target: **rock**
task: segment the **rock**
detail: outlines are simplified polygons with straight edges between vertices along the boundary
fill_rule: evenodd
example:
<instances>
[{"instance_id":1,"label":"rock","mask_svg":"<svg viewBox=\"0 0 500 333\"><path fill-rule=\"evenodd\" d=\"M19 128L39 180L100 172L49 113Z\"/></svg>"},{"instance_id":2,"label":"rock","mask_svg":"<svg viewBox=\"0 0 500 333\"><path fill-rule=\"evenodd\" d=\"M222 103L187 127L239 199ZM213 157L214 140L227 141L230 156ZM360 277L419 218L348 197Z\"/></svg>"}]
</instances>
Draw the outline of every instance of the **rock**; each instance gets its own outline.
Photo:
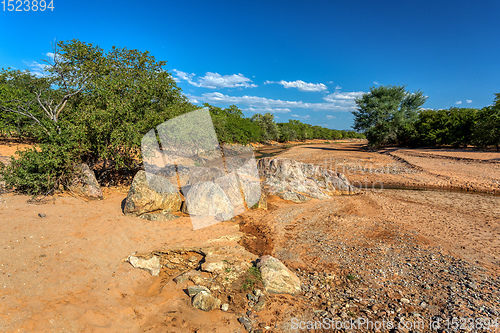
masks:
<instances>
[{"instance_id":1,"label":"rock","mask_svg":"<svg viewBox=\"0 0 500 333\"><path fill-rule=\"evenodd\" d=\"M280 261L277 259L268 255L265 255L259 258L257 265L261 273L263 283L266 292L278 294L288 294L295 295L301 292L301 283L299 278Z\"/></svg>"},{"instance_id":2,"label":"rock","mask_svg":"<svg viewBox=\"0 0 500 333\"><path fill-rule=\"evenodd\" d=\"M297 203L302 203L311 200L309 197L307 197L301 193L296 192L292 191L286 191L278 193L278 196L285 200L291 201Z\"/></svg>"},{"instance_id":3,"label":"rock","mask_svg":"<svg viewBox=\"0 0 500 333\"><path fill-rule=\"evenodd\" d=\"M75 167L73 177L68 187L70 191L78 195L91 200L99 200L103 199L103 193L93 171L85 164L81 164Z\"/></svg>"},{"instance_id":4,"label":"rock","mask_svg":"<svg viewBox=\"0 0 500 333\"><path fill-rule=\"evenodd\" d=\"M235 247L227 246L213 246L202 249L205 255L204 261L201 265L201 270L204 271L209 272L215 275L223 275L224 277L228 277L229 281L233 280L242 274L245 274L251 266L251 262L257 259L257 256L249 252L244 248L240 246ZM227 273L226 268L230 268L232 272Z\"/></svg>"},{"instance_id":5,"label":"rock","mask_svg":"<svg viewBox=\"0 0 500 333\"><path fill-rule=\"evenodd\" d=\"M145 259L133 256L129 256L126 261L127 261L135 268L139 268L147 271L153 276L159 276L159 274L161 270L161 266L159 257L155 256L154 256L149 259Z\"/></svg>"},{"instance_id":6,"label":"rock","mask_svg":"<svg viewBox=\"0 0 500 333\"><path fill-rule=\"evenodd\" d=\"M266 303L266 301L264 297L261 297L259 301L254 305L253 310L258 312L259 311L260 311L265 307Z\"/></svg>"},{"instance_id":7,"label":"rock","mask_svg":"<svg viewBox=\"0 0 500 333\"><path fill-rule=\"evenodd\" d=\"M238 320L245 328L249 333L253 328L252 322L251 322L249 318L245 317L242 317L238 318Z\"/></svg>"},{"instance_id":8,"label":"rock","mask_svg":"<svg viewBox=\"0 0 500 333\"><path fill-rule=\"evenodd\" d=\"M206 284L206 280L205 279L200 276L202 275L195 275L190 277L190 280L197 285L201 285Z\"/></svg>"},{"instance_id":9,"label":"rock","mask_svg":"<svg viewBox=\"0 0 500 333\"><path fill-rule=\"evenodd\" d=\"M190 195L190 191L196 188L195 185L203 183L207 183L214 184L222 189L222 191L230 202L229 208L224 212L220 212L213 215L198 214L202 216L215 216L222 221L229 219L235 215L242 213L245 209L243 196L240 190L239 183L234 172L226 174L222 166L222 160L221 163L221 167L197 168L190 174L186 186L183 186L183 192L186 197ZM184 213L192 213L189 215L196 215L194 207L189 208L191 201L187 200L185 201L189 204L182 208Z\"/></svg>"},{"instance_id":10,"label":"rock","mask_svg":"<svg viewBox=\"0 0 500 333\"><path fill-rule=\"evenodd\" d=\"M188 290L188 295L191 297L196 296L199 292L204 291L210 293L210 290L207 288L203 286L190 286L186 289Z\"/></svg>"},{"instance_id":11,"label":"rock","mask_svg":"<svg viewBox=\"0 0 500 333\"><path fill-rule=\"evenodd\" d=\"M146 172L141 170L135 176L128 193L124 210L125 215L134 216L139 216L143 214L161 210L168 212L179 211L181 204L181 197L175 186L168 180L160 176L151 174L147 175Z\"/></svg>"},{"instance_id":12,"label":"rock","mask_svg":"<svg viewBox=\"0 0 500 333\"><path fill-rule=\"evenodd\" d=\"M192 186L200 183L211 182L215 182L219 178L226 176L224 169L221 167L202 167L200 168L192 168L188 179L187 184ZM187 187L187 191L185 194L191 189Z\"/></svg>"},{"instance_id":13,"label":"rock","mask_svg":"<svg viewBox=\"0 0 500 333\"><path fill-rule=\"evenodd\" d=\"M194 276L200 275L201 273L200 271L192 270L185 272L174 278L173 281L179 284L183 283L188 280Z\"/></svg>"},{"instance_id":14,"label":"rock","mask_svg":"<svg viewBox=\"0 0 500 333\"><path fill-rule=\"evenodd\" d=\"M255 296L260 297L264 295L262 291L259 289L255 289L253 292Z\"/></svg>"},{"instance_id":15,"label":"rock","mask_svg":"<svg viewBox=\"0 0 500 333\"><path fill-rule=\"evenodd\" d=\"M258 202L254 207L258 209L262 209L267 210L268 205L267 202L267 195L265 191L262 191L261 194L261 196Z\"/></svg>"},{"instance_id":16,"label":"rock","mask_svg":"<svg viewBox=\"0 0 500 333\"><path fill-rule=\"evenodd\" d=\"M401 303L407 304L411 303L409 302L411 301L405 298L402 298L400 299Z\"/></svg>"},{"instance_id":17,"label":"rock","mask_svg":"<svg viewBox=\"0 0 500 333\"><path fill-rule=\"evenodd\" d=\"M139 218L145 219L145 220L162 222L169 221L179 218L179 216L174 215L168 211L161 211L163 212L155 213L145 213L139 216Z\"/></svg>"},{"instance_id":18,"label":"rock","mask_svg":"<svg viewBox=\"0 0 500 333\"><path fill-rule=\"evenodd\" d=\"M46 216L46 214L40 213L37 215L41 218L45 218Z\"/></svg>"},{"instance_id":19,"label":"rock","mask_svg":"<svg viewBox=\"0 0 500 333\"><path fill-rule=\"evenodd\" d=\"M201 217L216 216L227 217L231 218L233 215L233 206L228 198L220 186L213 182L205 182L192 185L186 196L186 211L184 211L192 216Z\"/></svg>"},{"instance_id":20,"label":"rock","mask_svg":"<svg viewBox=\"0 0 500 333\"><path fill-rule=\"evenodd\" d=\"M260 176L258 170L257 165L253 151L251 147L247 146L238 145L230 147L226 145L223 148L226 165L228 172L235 174L238 180L239 187L248 208L255 206L261 198L261 187Z\"/></svg>"},{"instance_id":21,"label":"rock","mask_svg":"<svg viewBox=\"0 0 500 333\"><path fill-rule=\"evenodd\" d=\"M193 307L205 311L210 311L214 309L219 308L220 306L221 301L218 299L212 296L210 292L206 291L200 291L193 297L192 302Z\"/></svg>"},{"instance_id":22,"label":"rock","mask_svg":"<svg viewBox=\"0 0 500 333\"><path fill-rule=\"evenodd\" d=\"M284 199L299 203L310 199L308 198L325 199L332 195L339 194L352 194L357 191L349 182L343 174L322 168L316 165L298 162L290 159L274 157L267 157L258 160L258 168L261 176L265 178L264 184L270 194L276 195Z\"/></svg>"},{"instance_id":23,"label":"rock","mask_svg":"<svg viewBox=\"0 0 500 333\"><path fill-rule=\"evenodd\" d=\"M224 303L223 305L222 303L221 309L222 311L227 312L229 308L229 304L228 303Z\"/></svg>"}]
</instances>

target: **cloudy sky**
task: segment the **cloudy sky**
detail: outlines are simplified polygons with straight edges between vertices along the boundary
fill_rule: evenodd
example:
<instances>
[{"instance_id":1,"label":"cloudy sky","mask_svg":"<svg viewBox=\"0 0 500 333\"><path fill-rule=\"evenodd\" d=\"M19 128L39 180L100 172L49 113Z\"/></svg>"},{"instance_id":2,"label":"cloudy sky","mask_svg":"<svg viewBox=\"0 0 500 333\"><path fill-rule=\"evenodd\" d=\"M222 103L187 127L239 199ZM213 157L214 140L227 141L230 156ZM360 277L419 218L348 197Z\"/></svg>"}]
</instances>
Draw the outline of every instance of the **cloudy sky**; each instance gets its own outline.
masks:
<instances>
[{"instance_id":1,"label":"cloudy sky","mask_svg":"<svg viewBox=\"0 0 500 333\"><path fill-rule=\"evenodd\" d=\"M77 2L54 0L54 11L18 12L0 11L0 67L11 67L39 72L54 40L77 39L109 49L112 45L150 51L157 59L168 61L167 67L190 100L200 104L205 102L223 107L235 104L249 116L257 112L273 112L280 122L293 119L337 129L350 129L355 98L377 85L406 85L410 91L421 90L429 97L425 108L482 107L491 103L495 94L500 92L500 1L441 1L437 0L405 1L166 1L139 2L135 1L85 1Z\"/></svg>"}]
</instances>

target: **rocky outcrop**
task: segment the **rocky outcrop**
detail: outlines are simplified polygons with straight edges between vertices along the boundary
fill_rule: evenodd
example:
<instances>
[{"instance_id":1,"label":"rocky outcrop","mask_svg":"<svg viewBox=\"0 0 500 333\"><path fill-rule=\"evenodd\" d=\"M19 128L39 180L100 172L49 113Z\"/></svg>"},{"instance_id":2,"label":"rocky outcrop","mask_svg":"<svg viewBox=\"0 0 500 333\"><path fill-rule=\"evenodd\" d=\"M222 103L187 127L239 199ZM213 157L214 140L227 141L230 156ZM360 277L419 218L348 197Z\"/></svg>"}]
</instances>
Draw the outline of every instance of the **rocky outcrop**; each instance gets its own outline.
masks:
<instances>
[{"instance_id":1,"label":"rocky outcrop","mask_svg":"<svg viewBox=\"0 0 500 333\"><path fill-rule=\"evenodd\" d=\"M70 191L80 196L90 200L99 200L103 199L103 193L93 171L89 167L87 164L81 164L75 167L74 172L73 178L68 187Z\"/></svg>"},{"instance_id":2,"label":"rocky outcrop","mask_svg":"<svg viewBox=\"0 0 500 333\"><path fill-rule=\"evenodd\" d=\"M352 194L357 191L349 182L343 174L322 168L319 166L295 161L290 159L275 157L262 158L258 162L258 167L260 175L265 179L264 184L270 194L276 195L284 199L299 203L309 200L310 198L325 199L332 195L345 194Z\"/></svg>"},{"instance_id":3,"label":"rocky outcrop","mask_svg":"<svg viewBox=\"0 0 500 333\"><path fill-rule=\"evenodd\" d=\"M179 211L181 204L181 198L177 188L172 185L169 180L161 176L150 174L146 174L146 172L141 170L135 176L127 196L124 211L125 215L134 216L138 216L143 214L161 210L165 212L172 212Z\"/></svg>"},{"instance_id":4,"label":"rocky outcrop","mask_svg":"<svg viewBox=\"0 0 500 333\"><path fill-rule=\"evenodd\" d=\"M301 284L300 279L279 260L269 255L265 255L260 257L257 263L257 267L259 268L266 293L287 294L295 295L301 292Z\"/></svg>"}]
</instances>

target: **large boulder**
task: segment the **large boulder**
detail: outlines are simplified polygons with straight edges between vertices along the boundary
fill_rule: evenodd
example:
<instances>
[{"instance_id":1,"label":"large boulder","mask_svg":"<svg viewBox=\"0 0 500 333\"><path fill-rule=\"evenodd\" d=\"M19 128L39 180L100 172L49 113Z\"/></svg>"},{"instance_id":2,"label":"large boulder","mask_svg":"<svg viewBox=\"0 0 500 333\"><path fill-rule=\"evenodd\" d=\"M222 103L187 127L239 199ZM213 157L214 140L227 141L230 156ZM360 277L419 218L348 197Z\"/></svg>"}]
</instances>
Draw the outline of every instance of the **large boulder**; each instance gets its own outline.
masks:
<instances>
[{"instance_id":1,"label":"large boulder","mask_svg":"<svg viewBox=\"0 0 500 333\"><path fill-rule=\"evenodd\" d=\"M161 176L151 174L147 175L146 172L141 170L135 176L127 196L124 211L125 215L134 216L138 216L147 213L156 211L171 212L179 211L182 201L179 193L176 187L167 179Z\"/></svg>"},{"instance_id":2,"label":"large boulder","mask_svg":"<svg viewBox=\"0 0 500 333\"><path fill-rule=\"evenodd\" d=\"M295 161L290 159L275 157L267 157L258 160L258 167L261 177L265 178L264 184L270 194L276 195L284 199L299 203L309 200L310 198L325 199L332 195L345 194L353 194L357 191L349 182L343 174L325 169L319 166Z\"/></svg>"},{"instance_id":3,"label":"large boulder","mask_svg":"<svg viewBox=\"0 0 500 333\"><path fill-rule=\"evenodd\" d=\"M103 193L93 171L89 167L87 164L80 164L75 167L73 177L68 187L70 191L82 197L92 200L99 200L103 199Z\"/></svg>"},{"instance_id":4,"label":"large boulder","mask_svg":"<svg viewBox=\"0 0 500 333\"><path fill-rule=\"evenodd\" d=\"M279 260L269 255L265 255L260 257L257 263L257 267L259 268L265 290L269 293L282 294L288 294L295 295L301 292L301 284L300 279Z\"/></svg>"},{"instance_id":5,"label":"large boulder","mask_svg":"<svg viewBox=\"0 0 500 333\"><path fill-rule=\"evenodd\" d=\"M218 220L222 221L233 217L234 206L221 187L217 184L211 181L203 182L192 185L186 195L186 204L183 208L183 211L190 214L191 216L203 218L204 217L214 217Z\"/></svg>"}]
</instances>

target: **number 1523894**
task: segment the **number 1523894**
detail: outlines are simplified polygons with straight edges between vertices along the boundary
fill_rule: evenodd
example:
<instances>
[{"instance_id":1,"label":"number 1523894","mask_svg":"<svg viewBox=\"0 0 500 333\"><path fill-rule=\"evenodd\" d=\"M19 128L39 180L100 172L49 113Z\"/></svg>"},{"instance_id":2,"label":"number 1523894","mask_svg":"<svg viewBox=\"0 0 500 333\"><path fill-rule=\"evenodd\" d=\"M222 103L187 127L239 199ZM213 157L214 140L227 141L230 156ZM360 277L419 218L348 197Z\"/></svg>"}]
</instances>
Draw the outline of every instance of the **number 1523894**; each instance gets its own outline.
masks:
<instances>
[{"instance_id":1,"label":"number 1523894","mask_svg":"<svg viewBox=\"0 0 500 333\"><path fill-rule=\"evenodd\" d=\"M17 12L30 11L43 11L48 10L53 11L54 9L53 0L48 1L44 0L2 0L1 2L3 11Z\"/></svg>"}]
</instances>

